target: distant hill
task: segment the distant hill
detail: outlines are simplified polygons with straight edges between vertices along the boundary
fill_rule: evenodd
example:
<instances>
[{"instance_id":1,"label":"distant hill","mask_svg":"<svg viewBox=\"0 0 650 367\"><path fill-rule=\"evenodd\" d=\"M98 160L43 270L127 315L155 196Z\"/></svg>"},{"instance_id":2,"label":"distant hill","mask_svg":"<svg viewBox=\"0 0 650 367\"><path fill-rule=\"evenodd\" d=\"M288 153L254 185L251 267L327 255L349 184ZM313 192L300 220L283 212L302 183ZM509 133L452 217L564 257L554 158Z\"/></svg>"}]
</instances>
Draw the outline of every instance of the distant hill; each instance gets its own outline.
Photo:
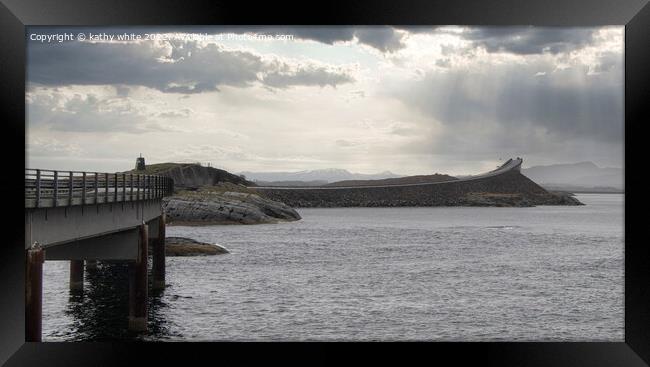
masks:
<instances>
[{"instance_id":1,"label":"distant hill","mask_svg":"<svg viewBox=\"0 0 650 367\"><path fill-rule=\"evenodd\" d=\"M580 162L578 163L549 165L543 166L535 166L520 170L523 174L544 187L563 188L574 188L578 187L584 190L591 188L600 189L613 189L622 190L624 187L624 173L622 168L602 168L591 162Z\"/></svg>"},{"instance_id":2,"label":"distant hill","mask_svg":"<svg viewBox=\"0 0 650 367\"><path fill-rule=\"evenodd\" d=\"M267 185L270 182L276 182L277 187L277 181L293 182L297 184L296 186L309 186L308 182L313 181L320 181L324 183L328 183L346 180L370 180L392 178L403 177L388 171L375 174L370 174L352 173L344 169L319 169L317 170L310 170L294 172L241 172L247 179L256 182L264 181Z\"/></svg>"},{"instance_id":3,"label":"distant hill","mask_svg":"<svg viewBox=\"0 0 650 367\"><path fill-rule=\"evenodd\" d=\"M435 173L437 174L429 175L405 176L405 177L371 180L350 180L340 181L328 184L325 186L355 186L378 185L393 185L410 184L425 183L449 181L457 180L457 178L448 175Z\"/></svg>"},{"instance_id":4,"label":"distant hill","mask_svg":"<svg viewBox=\"0 0 650 367\"><path fill-rule=\"evenodd\" d=\"M177 188L196 188L204 186L210 186L215 185L220 182L226 182L253 187L253 183L237 175L228 172L224 170L211 167L205 167L198 164L188 163L162 163L160 164L153 164L147 165L145 171L138 171L134 170L128 171L128 173L151 174L155 174L170 177L174 180L174 186Z\"/></svg>"}]
</instances>

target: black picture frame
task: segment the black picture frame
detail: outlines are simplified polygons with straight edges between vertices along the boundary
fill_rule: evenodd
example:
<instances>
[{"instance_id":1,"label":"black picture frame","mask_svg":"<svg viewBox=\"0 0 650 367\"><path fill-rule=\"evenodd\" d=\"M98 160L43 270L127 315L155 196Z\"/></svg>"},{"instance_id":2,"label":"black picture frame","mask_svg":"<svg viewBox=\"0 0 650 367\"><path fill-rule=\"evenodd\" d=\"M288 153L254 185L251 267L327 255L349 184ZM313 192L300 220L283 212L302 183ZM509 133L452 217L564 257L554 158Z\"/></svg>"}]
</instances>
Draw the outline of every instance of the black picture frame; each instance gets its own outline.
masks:
<instances>
[{"instance_id":1,"label":"black picture frame","mask_svg":"<svg viewBox=\"0 0 650 367\"><path fill-rule=\"evenodd\" d=\"M349 25L383 24L394 25L501 25L580 26L625 25L625 341L618 343L499 342L495 343L354 343L343 345L344 349L353 350L364 358L405 362L404 358L415 356L434 362L450 358L454 365L470 362L503 366L642 366L650 364L650 246L642 238L644 230L642 210L644 202L639 184L643 181L632 178L643 165L642 154L643 124L648 121L650 94L650 7L647 0L518 0L499 1L459 0L446 2L369 0L360 1L300 2L289 1L252 3L245 1L124 1L72 0L57 2L42 0L2 0L0 7L0 83L4 125L2 150L5 163L2 181L5 243L0 246L0 281L2 292L0 299L0 362L8 366L43 365L132 365L139 356L151 363L176 360L198 364L197 354L213 359L215 363L245 362L257 357L284 362L297 359L296 349L309 353L303 363L343 360L334 350L342 346L329 343L229 343L225 345L210 343L119 343L25 343L24 318L24 227L17 213L24 204L22 177L25 167L18 157L25 139L25 26L34 25L107 26L112 25L172 25L237 24L292 25L318 24ZM263 349L258 354L250 349Z\"/></svg>"}]
</instances>

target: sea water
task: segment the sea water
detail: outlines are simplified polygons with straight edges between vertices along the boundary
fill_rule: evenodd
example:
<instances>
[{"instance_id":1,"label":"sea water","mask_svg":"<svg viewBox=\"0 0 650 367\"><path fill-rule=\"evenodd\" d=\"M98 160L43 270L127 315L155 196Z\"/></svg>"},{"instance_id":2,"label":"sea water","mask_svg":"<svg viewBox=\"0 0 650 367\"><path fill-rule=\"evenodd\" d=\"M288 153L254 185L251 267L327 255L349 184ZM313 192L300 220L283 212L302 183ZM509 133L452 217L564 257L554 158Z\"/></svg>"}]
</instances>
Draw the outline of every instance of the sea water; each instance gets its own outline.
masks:
<instances>
[{"instance_id":1,"label":"sea water","mask_svg":"<svg viewBox=\"0 0 650 367\"><path fill-rule=\"evenodd\" d=\"M44 266L43 340L64 341L127 339L196 341L231 340L403 340L460 341L624 341L624 197L620 194L581 194L576 196L586 206L543 206L527 208L438 207L430 208L325 208L299 209L302 221L278 224L189 227L168 226L166 235L188 237L225 246L232 252L223 256L167 257L167 287L162 293L149 292L149 332L136 334L127 332L128 280L124 265L100 263L99 271L87 273L83 294L68 291L69 261L47 261Z\"/></svg>"}]
</instances>

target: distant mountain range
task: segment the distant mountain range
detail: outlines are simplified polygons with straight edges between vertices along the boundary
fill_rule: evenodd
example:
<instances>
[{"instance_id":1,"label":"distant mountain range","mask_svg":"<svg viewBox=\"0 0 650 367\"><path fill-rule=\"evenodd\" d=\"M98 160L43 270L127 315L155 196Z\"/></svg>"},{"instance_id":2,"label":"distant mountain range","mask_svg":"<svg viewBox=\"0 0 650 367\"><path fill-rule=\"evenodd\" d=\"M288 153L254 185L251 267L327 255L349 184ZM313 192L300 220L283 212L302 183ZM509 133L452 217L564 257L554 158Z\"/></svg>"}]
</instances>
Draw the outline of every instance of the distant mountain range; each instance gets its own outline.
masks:
<instances>
[{"instance_id":1,"label":"distant mountain range","mask_svg":"<svg viewBox=\"0 0 650 367\"><path fill-rule=\"evenodd\" d=\"M559 190L577 192L583 191L590 192L621 192L624 188L624 179L623 168L602 168L591 162L578 162L580 163L560 164L536 166L520 170L523 174L542 186L550 190ZM245 176L246 180L254 182L261 186L318 186L343 181L361 181L394 179L407 177L389 171L373 174L352 173L344 169L331 168L327 169L309 170L294 172L254 172L246 171L238 173ZM428 176L413 176L414 179ZM456 176L461 179L464 176Z\"/></svg>"},{"instance_id":2,"label":"distant mountain range","mask_svg":"<svg viewBox=\"0 0 650 367\"><path fill-rule=\"evenodd\" d=\"M562 164L558 164L542 166L535 166L520 170L523 174L539 184L545 187L553 189L565 189L568 191L575 191L593 189L597 189L601 190L609 188L609 189L624 190L624 172L622 168L602 168L591 162L578 162L580 163Z\"/></svg>"},{"instance_id":3,"label":"distant mountain range","mask_svg":"<svg viewBox=\"0 0 650 367\"><path fill-rule=\"evenodd\" d=\"M279 182L298 184L303 181L303 185L319 185L334 182L348 180L372 180L403 177L389 171L373 174L352 173L344 169L337 169L332 168L328 169L309 170L294 172L253 172L245 171L239 173L244 175L247 180L260 184L272 182Z\"/></svg>"}]
</instances>

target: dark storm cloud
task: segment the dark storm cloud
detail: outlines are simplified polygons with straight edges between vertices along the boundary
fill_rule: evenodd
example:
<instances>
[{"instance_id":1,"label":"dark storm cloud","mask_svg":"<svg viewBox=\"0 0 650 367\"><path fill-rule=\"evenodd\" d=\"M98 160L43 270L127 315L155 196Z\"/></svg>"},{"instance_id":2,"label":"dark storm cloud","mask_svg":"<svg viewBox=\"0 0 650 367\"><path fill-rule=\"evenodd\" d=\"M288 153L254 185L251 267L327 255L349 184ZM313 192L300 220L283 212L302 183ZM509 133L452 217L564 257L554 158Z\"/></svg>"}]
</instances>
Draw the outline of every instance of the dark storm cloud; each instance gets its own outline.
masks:
<instances>
[{"instance_id":1,"label":"dark storm cloud","mask_svg":"<svg viewBox=\"0 0 650 367\"><path fill-rule=\"evenodd\" d=\"M393 52L406 47L402 41L403 35L395 31L395 29L388 27L382 28L361 28L356 30L355 34L359 42L374 47L383 52Z\"/></svg>"},{"instance_id":2,"label":"dark storm cloud","mask_svg":"<svg viewBox=\"0 0 650 367\"><path fill-rule=\"evenodd\" d=\"M292 27L286 28L282 27L280 28L262 29L258 30L263 33L277 33L290 34L299 39L312 40L330 45L342 41L352 41L355 35L355 29L351 27Z\"/></svg>"},{"instance_id":3,"label":"dark storm cloud","mask_svg":"<svg viewBox=\"0 0 650 367\"><path fill-rule=\"evenodd\" d=\"M454 34L472 42L474 46L483 46L490 52L506 52L525 55L532 54L538 54L546 52L553 54L579 49L594 42L594 33L599 29L593 28L539 27L508 26L504 27L474 27L467 29L460 33L440 27L416 26L395 26L396 29L407 31L411 34ZM367 41L366 43L383 51L391 51L398 50L403 47L402 38L392 27L392 32L372 32L372 39L380 38L380 44L374 46L372 41ZM357 32L357 37L361 40Z\"/></svg>"},{"instance_id":4,"label":"dark storm cloud","mask_svg":"<svg viewBox=\"0 0 650 367\"><path fill-rule=\"evenodd\" d=\"M300 26L284 27L250 27L222 28L223 32L243 33L252 32L263 34L285 34L292 35L296 38L306 40L311 40L330 45L340 42L345 42L352 41L356 38L359 43L365 45L373 47L382 52L393 52L406 47L402 42L404 35L391 26L358 26L354 27L346 26Z\"/></svg>"},{"instance_id":5,"label":"dark storm cloud","mask_svg":"<svg viewBox=\"0 0 650 367\"><path fill-rule=\"evenodd\" d=\"M359 44L370 46L382 52L394 52L406 47L403 42L404 34L389 26L358 26L354 27L348 26L296 26L286 27L282 26L276 27L250 27L231 27L209 28L206 31L218 33L253 33L273 35L283 34L292 35L297 39L310 40L330 45L340 42L347 42L352 41L356 38Z\"/></svg>"},{"instance_id":6,"label":"dark storm cloud","mask_svg":"<svg viewBox=\"0 0 650 367\"><path fill-rule=\"evenodd\" d=\"M46 85L102 85L106 84L117 85L124 91L124 86L143 86L166 92L187 94L218 90L218 86L230 86L245 87L257 82L264 83L267 78L271 81L267 86L284 88L296 85L334 86L339 83L353 82L353 78L343 71L314 66L307 64L295 66L282 61L268 61L253 53L242 51L227 50L212 43L202 48L194 42L171 41L163 44L150 42L132 43L117 42L107 43L71 42L50 44L28 43L28 82ZM276 77L280 72L283 78Z\"/></svg>"},{"instance_id":7,"label":"dark storm cloud","mask_svg":"<svg viewBox=\"0 0 650 367\"><path fill-rule=\"evenodd\" d=\"M340 42L347 42L352 41L356 38L359 43L370 46L384 52L393 52L406 47L402 42L405 35L394 27L388 26L252 26L186 26L146 27L139 26L129 27L45 27L33 26L28 28L32 33L45 34L56 34L65 31L75 33L86 32L114 34L133 33L142 35L156 33L169 33L174 32L204 34L224 34L231 33L238 34L253 33L265 35L291 35L297 39L304 40L310 40L330 45ZM431 27L413 29L418 32L431 31Z\"/></svg>"},{"instance_id":8,"label":"dark storm cloud","mask_svg":"<svg viewBox=\"0 0 650 367\"><path fill-rule=\"evenodd\" d=\"M478 28L472 28L462 33L463 38L473 42L474 45L484 47L490 52L507 52L524 55L533 54L538 54L546 52L553 54L579 49L593 42L594 28L569 28L509 27L480 27Z\"/></svg>"},{"instance_id":9,"label":"dark storm cloud","mask_svg":"<svg viewBox=\"0 0 650 367\"><path fill-rule=\"evenodd\" d=\"M555 142L576 139L583 139L600 142L623 144L623 115L622 60L619 54L618 60L606 60L617 65L611 67L611 72L620 74L587 75L587 67L572 68L535 77L537 66L494 66L486 71L451 70L444 73L431 72L422 80L401 88L393 94L406 104L439 122L450 135L442 141L464 141L463 136L473 136L472 150L498 141L498 145L511 144L516 140L518 149L532 149L541 142ZM512 139L522 132L527 132L522 138ZM436 148L447 149L451 147L438 144Z\"/></svg>"}]
</instances>

